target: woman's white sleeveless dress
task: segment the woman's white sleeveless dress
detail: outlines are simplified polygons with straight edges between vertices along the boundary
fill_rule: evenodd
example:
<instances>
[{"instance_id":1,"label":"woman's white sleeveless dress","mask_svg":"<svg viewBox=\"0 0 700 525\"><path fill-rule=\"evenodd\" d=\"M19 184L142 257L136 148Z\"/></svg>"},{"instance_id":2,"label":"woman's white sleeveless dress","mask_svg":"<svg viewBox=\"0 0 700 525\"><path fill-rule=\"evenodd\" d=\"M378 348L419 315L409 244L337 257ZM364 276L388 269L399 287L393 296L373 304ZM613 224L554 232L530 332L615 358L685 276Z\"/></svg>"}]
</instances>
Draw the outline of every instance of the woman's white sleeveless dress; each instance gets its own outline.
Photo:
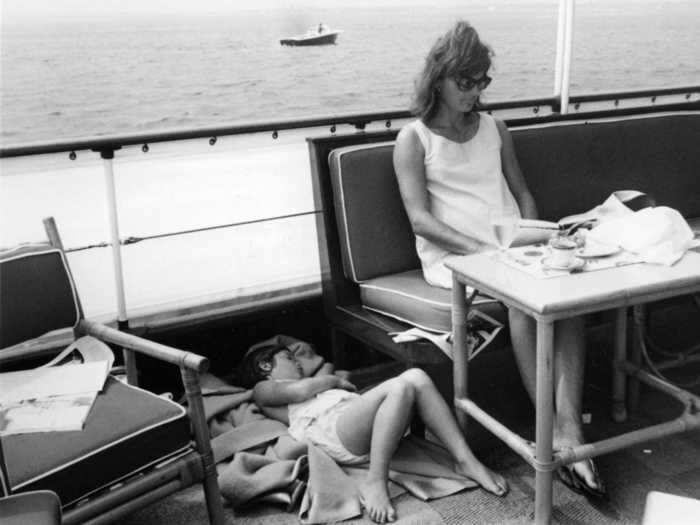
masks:
<instances>
[{"instance_id":1,"label":"woman's white sleeveless dress","mask_svg":"<svg viewBox=\"0 0 700 525\"><path fill-rule=\"evenodd\" d=\"M519 216L518 206L509 188L502 171L501 156L501 138L494 120L490 115L480 113L478 132L467 142L459 143L432 132L422 121L416 120L407 125L414 127L425 151L425 164L426 184L431 213L439 220L471 238L496 246L497 240L489 218L490 210L512 210ZM426 280L429 284L451 289L452 283L451 273L442 263L449 252L420 236L416 236L416 246Z\"/></svg>"}]
</instances>

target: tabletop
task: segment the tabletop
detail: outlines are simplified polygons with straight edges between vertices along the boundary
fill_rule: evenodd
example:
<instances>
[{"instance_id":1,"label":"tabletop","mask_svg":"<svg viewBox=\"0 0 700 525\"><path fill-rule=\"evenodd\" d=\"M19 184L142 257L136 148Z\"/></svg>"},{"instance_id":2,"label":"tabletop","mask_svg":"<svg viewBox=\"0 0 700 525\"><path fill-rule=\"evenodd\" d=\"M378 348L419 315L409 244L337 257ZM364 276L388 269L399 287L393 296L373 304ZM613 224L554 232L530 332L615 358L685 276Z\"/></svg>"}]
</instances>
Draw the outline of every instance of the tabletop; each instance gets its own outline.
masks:
<instances>
[{"instance_id":1,"label":"tabletop","mask_svg":"<svg viewBox=\"0 0 700 525\"><path fill-rule=\"evenodd\" d=\"M449 256L445 262L446 266L453 271L460 281L496 298L537 318L554 320L590 312L637 304L700 291L700 253L689 251L674 266L666 266L641 263L595 271L562 275L556 278L540 279L500 261L497 252L487 252L464 256Z\"/></svg>"}]
</instances>

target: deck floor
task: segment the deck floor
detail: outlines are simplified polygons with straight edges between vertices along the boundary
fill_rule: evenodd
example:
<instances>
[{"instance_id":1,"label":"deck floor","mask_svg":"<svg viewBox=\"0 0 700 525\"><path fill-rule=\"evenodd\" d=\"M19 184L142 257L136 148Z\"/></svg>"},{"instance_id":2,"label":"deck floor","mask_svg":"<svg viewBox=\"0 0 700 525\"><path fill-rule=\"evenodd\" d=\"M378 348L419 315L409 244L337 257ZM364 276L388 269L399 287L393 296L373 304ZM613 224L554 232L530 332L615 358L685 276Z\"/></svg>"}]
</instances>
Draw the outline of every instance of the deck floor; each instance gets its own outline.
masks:
<instances>
[{"instance_id":1,"label":"deck floor","mask_svg":"<svg viewBox=\"0 0 700 525\"><path fill-rule=\"evenodd\" d=\"M553 522L560 524L607 524L616 525L641 523L646 495L652 490L700 499L700 434L697 430L633 447L597 458L596 462L609 491L609 501L593 505L583 497L572 492L555 480ZM533 518L534 472L524 461L475 422L468 431L468 440L477 455L490 467L504 474L510 483L510 493L504 498L498 498L478 489L424 503L406 494L394 499L401 524L441 525L486 524L528 524ZM600 341L590 340L583 411L591 414L591 422L584 427L588 440L597 440L674 417L680 412L680 404L665 395L642 388L639 410L623 424L612 423L608 415L610 373L608 337L602 337ZM470 388L477 403L525 437L532 438L534 431L534 411L522 386L510 350L504 349L484 353L475 360ZM208 523L200 487L192 487L119 521L119 525L143 525ZM285 524L300 523L297 515L273 506L258 506L236 511L235 519L232 509L226 508L226 523L241 525ZM362 518L342 522L349 524L370 524L370 519ZM700 366L686 371L692 376L700 376ZM692 389L700 395L700 386Z\"/></svg>"}]
</instances>

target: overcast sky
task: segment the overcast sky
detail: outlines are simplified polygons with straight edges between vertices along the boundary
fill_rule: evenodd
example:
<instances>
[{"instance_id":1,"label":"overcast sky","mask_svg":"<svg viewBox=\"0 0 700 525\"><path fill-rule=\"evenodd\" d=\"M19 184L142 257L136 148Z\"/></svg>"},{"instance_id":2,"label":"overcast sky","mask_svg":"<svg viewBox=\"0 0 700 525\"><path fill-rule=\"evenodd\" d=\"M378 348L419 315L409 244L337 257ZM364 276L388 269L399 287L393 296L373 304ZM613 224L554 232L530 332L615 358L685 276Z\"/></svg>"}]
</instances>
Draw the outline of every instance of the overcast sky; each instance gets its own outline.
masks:
<instances>
[{"instance_id":1,"label":"overcast sky","mask_svg":"<svg viewBox=\"0 0 700 525\"><path fill-rule=\"evenodd\" d=\"M71 13L92 14L126 13L199 12L227 12L244 9L295 8L296 7L326 7L384 5L419 4L437 4L454 3L459 0L0 0L3 15L9 17L24 16L66 15Z\"/></svg>"},{"instance_id":2,"label":"overcast sky","mask_svg":"<svg viewBox=\"0 0 700 525\"><path fill-rule=\"evenodd\" d=\"M76 16L122 14L216 12L222 13L244 9L297 8L326 7L324 8L418 5L430 5L437 6L480 3L498 7L519 4L550 3L557 4L559 0L335 0L0 0L0 14L5 21L29 17L63 16L67 17ZM680 2L689 0L575 0L579 3L667 3Z\"/></svg>"}]
</instances>

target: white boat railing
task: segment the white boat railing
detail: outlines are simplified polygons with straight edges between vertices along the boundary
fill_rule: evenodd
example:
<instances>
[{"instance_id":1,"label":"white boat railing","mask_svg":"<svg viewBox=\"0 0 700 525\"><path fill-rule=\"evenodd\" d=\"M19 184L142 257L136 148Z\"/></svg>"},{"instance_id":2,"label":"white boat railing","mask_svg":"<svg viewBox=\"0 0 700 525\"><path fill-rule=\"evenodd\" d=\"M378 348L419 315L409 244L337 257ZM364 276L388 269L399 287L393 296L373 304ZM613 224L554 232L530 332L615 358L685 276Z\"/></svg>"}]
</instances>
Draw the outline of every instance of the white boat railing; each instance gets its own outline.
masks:
<instances>
[{"instance_id":1,"label":"white boat railing","mask_svg":"<svg viewBox=\"0 0 700 525\"><path fill-rule=\"evenodd\" d=\"M40 220L49 215L55 216L67 248L87 316L109 322L116 320L136 326L154 327L200 320L316 296L320 293L320 279L313 195L305 137L399 128L411 115L403 111L149 133L39 144L7 146L0 149L0 247L44 239ZM700 109L700 86L571 97L568 116L557 112L558 97L488 104L484 109L509 120L510 125L535 124L591 116L618 115L665 109ZM111 258L103 248L112 247Z\"/></svg>"}]
</instances>

